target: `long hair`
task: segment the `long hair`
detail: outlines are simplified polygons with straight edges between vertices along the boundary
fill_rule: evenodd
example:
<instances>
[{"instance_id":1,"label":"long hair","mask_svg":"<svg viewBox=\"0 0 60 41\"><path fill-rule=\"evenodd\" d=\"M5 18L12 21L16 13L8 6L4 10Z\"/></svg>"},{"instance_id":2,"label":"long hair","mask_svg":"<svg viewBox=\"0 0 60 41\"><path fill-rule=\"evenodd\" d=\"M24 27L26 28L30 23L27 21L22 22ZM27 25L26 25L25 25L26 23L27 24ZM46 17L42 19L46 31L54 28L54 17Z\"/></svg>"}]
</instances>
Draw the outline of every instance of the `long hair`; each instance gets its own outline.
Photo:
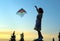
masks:
<instances>
[{"instance_id":1,"label":"long hair","mask_svg":"<svg viewBox=\"0 0 60 41\"><path fill-rule=\"evenodd\" d=\"M43 13L43 9L41 8L38 9L39 13Z\"/></svg>"}]
</instances>

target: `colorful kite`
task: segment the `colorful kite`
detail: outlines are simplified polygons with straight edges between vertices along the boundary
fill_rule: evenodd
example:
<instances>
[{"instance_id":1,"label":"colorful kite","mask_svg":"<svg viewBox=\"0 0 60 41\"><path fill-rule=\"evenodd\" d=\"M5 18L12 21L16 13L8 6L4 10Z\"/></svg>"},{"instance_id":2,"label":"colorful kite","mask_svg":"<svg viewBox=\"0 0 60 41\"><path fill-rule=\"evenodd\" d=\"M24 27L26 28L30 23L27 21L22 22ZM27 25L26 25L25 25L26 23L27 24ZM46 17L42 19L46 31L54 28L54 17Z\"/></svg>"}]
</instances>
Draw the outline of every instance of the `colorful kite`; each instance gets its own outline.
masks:
<instances>
[{"instance_id":1,"label":"colorful kite","mask_svg":"<svg viewBox=\"0 0 60 41\"><path fill-rule=\"evenodd\" d=\"M17 11L18 12L16 13L22 17L26 14L26 12L22 7L21 9Z\"/></svg>"}]
</instances>

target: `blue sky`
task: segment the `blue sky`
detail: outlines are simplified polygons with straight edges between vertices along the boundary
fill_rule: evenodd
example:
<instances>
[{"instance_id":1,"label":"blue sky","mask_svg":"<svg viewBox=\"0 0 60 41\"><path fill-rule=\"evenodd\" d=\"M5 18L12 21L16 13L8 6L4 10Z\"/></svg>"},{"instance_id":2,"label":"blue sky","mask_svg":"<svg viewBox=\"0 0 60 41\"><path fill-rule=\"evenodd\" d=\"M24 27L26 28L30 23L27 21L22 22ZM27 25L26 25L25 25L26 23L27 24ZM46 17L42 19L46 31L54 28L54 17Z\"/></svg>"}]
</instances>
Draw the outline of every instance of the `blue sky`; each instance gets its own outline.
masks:
<instances>
[{"instance_id":1,"label":"blue sky","mask_svg":"<svg viewBox=\"0 0 60 41\"><path fill-rule=\"evenodd\" d=\"M52 34L57 33L60 31L60 0L0 0L0 30L16 30L17 32L17 30L25 32L23 31L34 31L35 24L37 13L37 12L34 6L37 5L37 7L42 7L44 11L44 14L42 20L42 32L45 33L54 33ZM23 8L28 12L21 18L18 14L17 16L16 12L20 9Z\"/></svg>"}]
</instances>

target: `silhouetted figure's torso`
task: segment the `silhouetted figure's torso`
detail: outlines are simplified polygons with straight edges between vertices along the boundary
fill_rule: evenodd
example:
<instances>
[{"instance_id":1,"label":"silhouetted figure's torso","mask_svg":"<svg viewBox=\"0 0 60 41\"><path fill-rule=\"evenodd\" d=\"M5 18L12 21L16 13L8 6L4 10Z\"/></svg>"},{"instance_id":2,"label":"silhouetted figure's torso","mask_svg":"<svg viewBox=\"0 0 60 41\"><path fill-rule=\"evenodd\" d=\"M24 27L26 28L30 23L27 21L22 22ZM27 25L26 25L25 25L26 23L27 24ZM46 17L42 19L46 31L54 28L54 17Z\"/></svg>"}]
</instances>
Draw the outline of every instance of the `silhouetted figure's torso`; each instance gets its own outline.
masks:
<instances>
[{"instance_id":1,"label":"silhouetted figure's torso","mask_svg":"<svg viewBox=\"0 0 60 41\"><path fill-rule=\"evenodd\" d=\"M20 41L24 41L24 32L23 34L22 32Z\"/></svg>"},{"instance_id":2,"label":"silhouetted figure's torso","mask_svg":"<svg viewBox=\"0 0 60 41\"><path fill-rule=\"evenodd\" d=\"M36 10L37 10L38 14L36 18L36 24L34 29L37 31L41 31L41 24L43 13L43 9L41 8L37 8L37 6L35 6Z\"/></svg>"},{"instance_id":3,"label":"silhouetted figure's torso","mask_svg":"<svg viewBox=\"0 0 60 41\"><path fill-rule=\"evenodd\" d=\"M58 36L59 40L60 41L60 31Z\"/></svg>"},{"instance_id":4,"label":"silhouetted figure's torso","mask_svg":"<svg viewBox=\"0 0 60 41\"><path fill-rule=\"evenodd\" d=\"M53 40L54 41L55 41L54 37Z\"/></svg>"},{"instance_id":5,"label":"silhouetted figure's torso","mask_svg":"<svg viewBox=\"0 0 60 41\"><path fill-rule=\"evenodd\" d=\"M10 41L16 41L16 40L15 37L16 39L15 35L15 31L14 31L11 37Z\"/></svg>"}]
</instances>

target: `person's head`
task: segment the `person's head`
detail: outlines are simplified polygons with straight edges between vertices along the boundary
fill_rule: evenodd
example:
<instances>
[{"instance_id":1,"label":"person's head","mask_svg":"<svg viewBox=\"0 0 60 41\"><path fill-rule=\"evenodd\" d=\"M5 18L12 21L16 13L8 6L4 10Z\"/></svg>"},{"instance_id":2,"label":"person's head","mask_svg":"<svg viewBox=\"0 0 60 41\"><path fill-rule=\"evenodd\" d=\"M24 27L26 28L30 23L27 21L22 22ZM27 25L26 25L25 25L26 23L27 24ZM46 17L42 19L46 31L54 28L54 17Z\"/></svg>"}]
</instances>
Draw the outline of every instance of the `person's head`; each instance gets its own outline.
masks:
<instances>
[{"instance_id":1,"label":"person's head","mask_svg":"<svg viewBox=\"0 0 60 41\"><path fill-rule=\"evenodd\" d=\"M24 37L24 33L20 34L22 39Z\"/></svg>"},{"instance_id":2,"label":"person's head","mask_svg":"<svg viewBox=\"0 0 60 41\"><path fill-rule=\"evenodd\" d=\"M43 9L41 8L38 9L39 13L43 13Z\"/></svg>"},{"instance_id":3,"label":"person's head","mask_svg":"<svg viewBox=\"0 0 60 41\"><path fill-rule=\"evenodd\" d=\"M15 35L15 31L14 30L13 35Z\"/></svg>"}]
</instances>

